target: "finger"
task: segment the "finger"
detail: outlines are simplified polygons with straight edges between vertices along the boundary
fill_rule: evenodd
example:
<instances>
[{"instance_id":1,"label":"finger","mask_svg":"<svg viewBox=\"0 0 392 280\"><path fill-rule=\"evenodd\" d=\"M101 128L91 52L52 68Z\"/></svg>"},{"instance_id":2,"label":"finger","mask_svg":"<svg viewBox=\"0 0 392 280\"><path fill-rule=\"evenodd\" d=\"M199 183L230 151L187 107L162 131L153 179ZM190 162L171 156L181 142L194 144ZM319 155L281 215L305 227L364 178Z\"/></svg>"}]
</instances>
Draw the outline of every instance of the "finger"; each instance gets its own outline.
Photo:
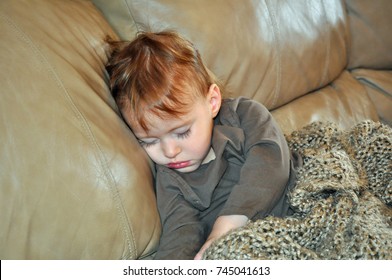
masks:
<instances>
[{"instance_id":1,"label":"finger","mask_svg":"<svg viewBox=\"0 0 392 280\"><path fill-rule=\"evenodd\" d=\"M201 260L203 256L203 255L206 250L211 244L214 241L210 239L211 240L207 240L196 255L194 259L197 260Z\"/></svg>"},{"instance_id":2,"label":"finger","mask_svg":"<svg viewBox=\"0 0 392 280\"><path fill-rule=\"evenodd\" d=\"M194 259L197 260L201 260L203 256L205 249L206 251L205 245L202 246L202 247L196 255Z\"/></svg>"},{"instance_id":3,"label":"finger","mask_svg":"<svg viewBox=\"0 0 392 280\"><path fill-rule=\"evenodd\" d=\"M202 258L203 254L199 252L198 252L194 258L194 260L202 260Z\"/></svg>"}]
</instances>

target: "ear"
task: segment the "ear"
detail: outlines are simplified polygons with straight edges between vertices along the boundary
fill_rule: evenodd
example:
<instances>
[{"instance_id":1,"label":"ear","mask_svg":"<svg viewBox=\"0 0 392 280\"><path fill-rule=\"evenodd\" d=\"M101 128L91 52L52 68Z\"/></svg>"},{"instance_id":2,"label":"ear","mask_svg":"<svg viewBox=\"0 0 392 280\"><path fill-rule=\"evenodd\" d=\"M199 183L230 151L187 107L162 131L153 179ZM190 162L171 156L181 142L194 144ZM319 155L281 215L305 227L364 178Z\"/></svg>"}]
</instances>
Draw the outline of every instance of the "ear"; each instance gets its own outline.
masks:
<instances>
[{"instance_id":1,"label":"ear","mask_svg":"<svg viewBox=\"0 0 392 280\"><path fill-rule=\"evenodd\" d=\"M214 119L218 113L220 109L222 100L221 93L219 88L216 84L212 84L209 89L208 96L209 103L211 107L212 118L213 117Z\"/></svg>"}]
</instances>

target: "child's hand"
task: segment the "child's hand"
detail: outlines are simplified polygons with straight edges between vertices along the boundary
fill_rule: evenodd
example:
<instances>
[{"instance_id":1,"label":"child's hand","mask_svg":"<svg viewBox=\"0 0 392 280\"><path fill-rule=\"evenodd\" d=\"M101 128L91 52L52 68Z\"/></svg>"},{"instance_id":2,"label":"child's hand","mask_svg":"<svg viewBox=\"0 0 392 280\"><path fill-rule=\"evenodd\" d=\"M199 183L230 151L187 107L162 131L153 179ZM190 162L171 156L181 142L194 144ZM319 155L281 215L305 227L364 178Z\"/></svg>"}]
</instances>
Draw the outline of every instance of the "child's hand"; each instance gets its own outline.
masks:
<instances>
[{"instance_id":1,"label":"child's hand","mask_svg":"<svg viewBox=\"0 0 392 280\"><path fill-rule=\"evenodd\" d=\"M209 236L204 244L196 255L194 259L197 260L201 260L204 252L214 241L228 232L233 229L235 229L245 225L248 221L247 217L243 215L228 215L226 216L222 216L218 217L214 224L213 228Z\"/></svg>"}]
</instances>

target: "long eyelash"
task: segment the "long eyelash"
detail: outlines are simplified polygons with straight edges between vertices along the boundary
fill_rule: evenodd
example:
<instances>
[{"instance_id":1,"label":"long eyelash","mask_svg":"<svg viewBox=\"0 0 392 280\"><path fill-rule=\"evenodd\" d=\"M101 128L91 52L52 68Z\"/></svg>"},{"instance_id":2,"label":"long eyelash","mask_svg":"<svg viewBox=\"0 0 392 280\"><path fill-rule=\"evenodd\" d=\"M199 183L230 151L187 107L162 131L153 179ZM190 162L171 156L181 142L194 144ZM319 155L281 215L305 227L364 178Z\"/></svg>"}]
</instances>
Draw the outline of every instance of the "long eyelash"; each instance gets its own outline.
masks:
<instances>
[{"instance_id":1,"label":"long eyelash","mask_svg":"<svg viewBox=\"0 0 392 280\"><path fill-rule=\"evenodd\" d=\"M148 148L155 144L156 143L151 142L153 143L148 143L141 141L139 141L139 144L144 148Z\"/></svg>"},{"instance_id":2,"label":"long eyelash","mask_svg":"<svg viewBox=\"0 0 392 280\"><path fill-rule=\"evenodd\" d=\"M178 138L183 139L187 138L187 136L188 138L191 132L191 130L189 129L183 133L179 134L178 133Z\"/></svg>"}]
</instances>

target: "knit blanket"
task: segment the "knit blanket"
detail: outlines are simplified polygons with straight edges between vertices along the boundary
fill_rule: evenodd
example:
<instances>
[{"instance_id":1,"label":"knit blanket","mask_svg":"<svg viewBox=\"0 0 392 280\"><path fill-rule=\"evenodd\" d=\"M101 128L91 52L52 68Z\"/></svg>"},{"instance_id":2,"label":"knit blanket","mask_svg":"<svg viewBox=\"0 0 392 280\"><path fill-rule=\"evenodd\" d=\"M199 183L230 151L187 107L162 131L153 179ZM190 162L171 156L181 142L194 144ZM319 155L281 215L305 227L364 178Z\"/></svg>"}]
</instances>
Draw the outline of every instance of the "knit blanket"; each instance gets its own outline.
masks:
<instances>
[{"instance_id":1,"label":"knit blanket","mask_svg":"<svg viewBox=\"0 0 392 280\"><path fill-rule=\"evenodd\" d=\"M299 168L297 183L289 196L291 206L296 214L284 218L270 217L252 222L223 236L210 246L204 255L205 259L366 259L392 259L392 127L370 121L364 121L347 130L340 129L331 123L314 123L286 137L291 149L300 153L303 158L303 165Z\"/></svg>"}]
</instances>

